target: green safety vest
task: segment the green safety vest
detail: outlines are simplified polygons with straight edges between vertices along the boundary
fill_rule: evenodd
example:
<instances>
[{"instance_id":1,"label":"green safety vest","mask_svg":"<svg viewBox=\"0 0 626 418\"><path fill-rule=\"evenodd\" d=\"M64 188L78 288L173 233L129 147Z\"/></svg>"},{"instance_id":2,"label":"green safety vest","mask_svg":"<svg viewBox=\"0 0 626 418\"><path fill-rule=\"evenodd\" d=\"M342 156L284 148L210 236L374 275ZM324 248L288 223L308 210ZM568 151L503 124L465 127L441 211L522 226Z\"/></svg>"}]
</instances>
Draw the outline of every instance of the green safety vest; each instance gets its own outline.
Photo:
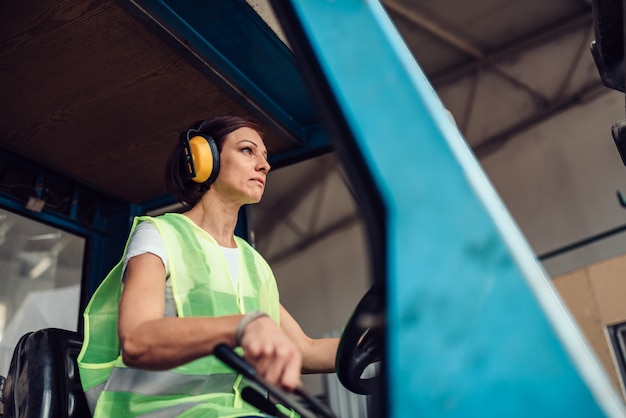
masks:
<instances>
[{"instance_id":1,"label":"green safety vest","mask_svg":"<svg viewBox=\"0 0 626 418\"><path fill-rule=\"evenodd\" d=\"M216 417L264 416L241 399L242 378L214 356L207 356L167 371L149 371L126 367L122 360L117 330L118 308L121 292L122 261L120 261L107 276L95 292L84 312L84 341L78 360L81 381L94 417L129 417L141 415L147 417ZM279 323L279 302L277 286L272 272L265 260L242 239L235 237L239 252L239 272L236 290L230 277L226 261L216 241L184 215L168 214L157 217L138 217L132 222L131 235L140 221L149 221L155 225L165 244L174 299L179 317L203 316L216 317L262 310Z\"/></svg>"}]
</instances>

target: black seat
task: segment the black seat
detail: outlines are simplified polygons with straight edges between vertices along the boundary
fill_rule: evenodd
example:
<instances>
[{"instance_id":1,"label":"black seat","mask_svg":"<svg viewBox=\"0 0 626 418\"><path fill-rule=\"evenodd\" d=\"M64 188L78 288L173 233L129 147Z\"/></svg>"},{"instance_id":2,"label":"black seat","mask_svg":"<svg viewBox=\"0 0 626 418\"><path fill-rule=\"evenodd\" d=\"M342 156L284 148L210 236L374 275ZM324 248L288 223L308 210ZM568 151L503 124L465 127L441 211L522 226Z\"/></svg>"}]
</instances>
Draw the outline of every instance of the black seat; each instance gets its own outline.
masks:
<instances>
[{"instance_id":1,"label":"black seat","mask_svg":"<svg viewBox=\"0 0 626 418\"><path fill-rule=\"evenodd\" d=\"M82 338L77 332L53 328L48 328L25 334L20 338L14 350L3 393L4 409L4 418L66 418L91 417L81 384L76 360L82 345Z\"/></svg>"}]
</instances>

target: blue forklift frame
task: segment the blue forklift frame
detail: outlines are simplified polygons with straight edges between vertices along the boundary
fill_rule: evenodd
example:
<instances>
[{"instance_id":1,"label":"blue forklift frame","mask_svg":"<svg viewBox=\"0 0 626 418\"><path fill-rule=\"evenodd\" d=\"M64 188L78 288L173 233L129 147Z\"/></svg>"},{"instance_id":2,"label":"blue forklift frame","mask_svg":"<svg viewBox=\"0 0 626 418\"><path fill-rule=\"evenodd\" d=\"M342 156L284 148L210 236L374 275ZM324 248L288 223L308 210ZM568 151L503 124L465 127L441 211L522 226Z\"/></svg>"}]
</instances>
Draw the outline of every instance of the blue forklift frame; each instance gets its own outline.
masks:
<instances>
[{"instance_id":1,"label":"blue forklift frame","mask_svg":"<svg viewBox=\"0 0 626 418\"><path fill-rule=\"evenodd\" d=\"M361 198L385 211L366 215L371 240L383 240L370 255L382 257L383 266L378 266L376 280L385 282L386 298L385 416L397 418L420 417L484 417L625 416L623 405L554 288L439 98L379 2L371 0L273 0L273 4L343 162L347 166Z\"/></svg>"}]
</instances>

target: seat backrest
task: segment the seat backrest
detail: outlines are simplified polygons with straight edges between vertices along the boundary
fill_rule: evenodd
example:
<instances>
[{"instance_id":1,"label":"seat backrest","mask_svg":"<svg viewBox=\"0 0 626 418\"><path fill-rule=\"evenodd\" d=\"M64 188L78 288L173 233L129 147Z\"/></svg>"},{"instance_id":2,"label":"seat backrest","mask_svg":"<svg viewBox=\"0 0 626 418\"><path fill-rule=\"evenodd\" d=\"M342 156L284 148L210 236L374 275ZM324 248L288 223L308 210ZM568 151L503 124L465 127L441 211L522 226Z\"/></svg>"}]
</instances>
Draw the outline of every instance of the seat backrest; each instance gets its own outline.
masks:
<instances>
[{"instance_id":1,"label":"seat backrest","mask_svg":"<svg viewBox=\"0 0 626 418\"><path fill-rule=\"evenodd\" d=\"M82 338L77 332L53 328L47 328L22 335L15 348L4 387L4 418L48 418L65 417L70 418L91 417L81 384L76 360L82 345Z\"/></svg>"}]
</instances>

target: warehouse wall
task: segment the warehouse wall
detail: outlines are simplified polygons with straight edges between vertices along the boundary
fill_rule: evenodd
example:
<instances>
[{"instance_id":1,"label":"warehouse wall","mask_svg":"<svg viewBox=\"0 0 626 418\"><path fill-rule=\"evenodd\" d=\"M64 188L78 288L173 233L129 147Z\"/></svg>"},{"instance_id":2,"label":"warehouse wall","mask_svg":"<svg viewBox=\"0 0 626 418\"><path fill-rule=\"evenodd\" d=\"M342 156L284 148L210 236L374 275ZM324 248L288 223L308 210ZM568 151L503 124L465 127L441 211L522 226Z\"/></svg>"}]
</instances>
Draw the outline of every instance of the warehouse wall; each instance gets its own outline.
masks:
<instances>
[{"instance_id":1,"label":"warehouse wall","mask_svg":"<svg viewBox=\"0 0 626 418\"><path fill-rule=\"evenodd\" d=\"M496 152L482 159L481 163L496 189L536 254L540 255L626 224L626 210L620 206L616 197L616 191L622 189L626 192L626 170L611 136L611 125L624 117L624 95L607 90L607 93L584 105L574 108L528 130L510 141ZM626 252L626 234L620 234L554 258L545 261L544 266L552 277Z\"/></svg>"},{"instance_id":2,"label":"warehouse wall","mask_svg":"<svg viewBox=\"0 0 626 418\"><path fill-rule=\"evenodd\" d=\"M620 374L615 357L621 355L613 350L613 346L608 336L607 327L626 322L626 282L624 273L626 269L626 256L619 256L614 258L608 259L554 278L553 281L560 294L576 320L582 332L611 379L615 388L620 390L626 399L626 394L623 378Z\"/></svg>"}]
</instances>

